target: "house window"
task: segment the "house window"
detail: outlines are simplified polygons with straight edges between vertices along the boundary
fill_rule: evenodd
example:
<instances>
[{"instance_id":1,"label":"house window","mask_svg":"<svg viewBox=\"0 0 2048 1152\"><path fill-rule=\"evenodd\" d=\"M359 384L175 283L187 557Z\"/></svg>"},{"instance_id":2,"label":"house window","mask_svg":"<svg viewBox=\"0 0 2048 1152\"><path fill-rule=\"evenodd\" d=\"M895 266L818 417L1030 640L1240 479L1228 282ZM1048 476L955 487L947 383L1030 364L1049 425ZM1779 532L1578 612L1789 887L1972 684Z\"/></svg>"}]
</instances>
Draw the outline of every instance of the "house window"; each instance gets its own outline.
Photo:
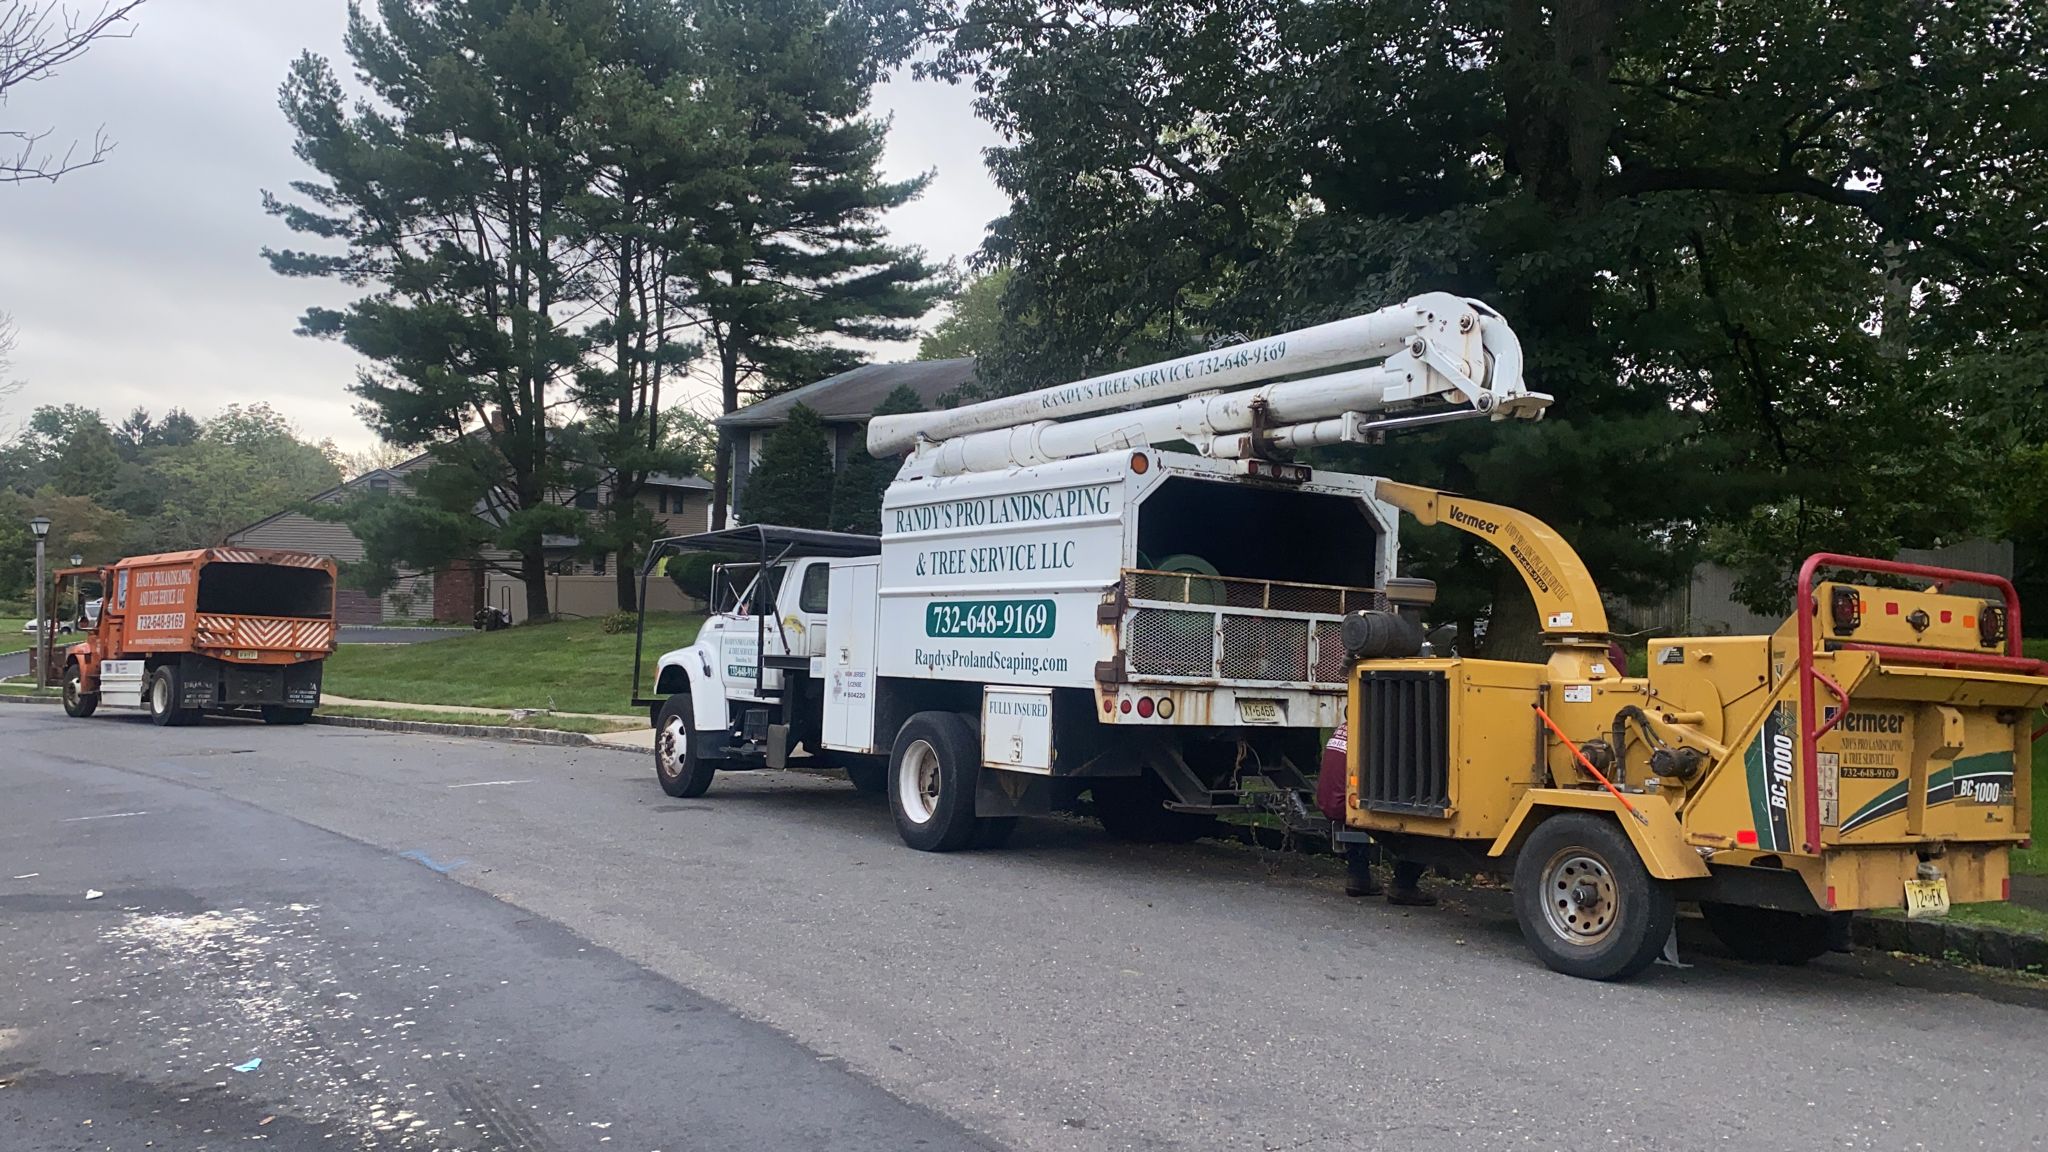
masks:
<instances>
[{"instance_id":1,"label":"house window","mask_svg":"<svg viewBox=\"0 0 2048 1152\"><path fill-rule=\"evenodd\" d=\"M608 554L600 554L593 559L593 574L599 576L607 575L607 566Z\"/></svg>"},{"instance_id":2,"label":"house window","mask_svg":"<svg viewBox=\"0 0 2048 1152\"><path fill-rule=\"evenodd\" d=\"M658 511L664 515L671 513L670 494L666 489L657 490L657 499Z\"/></svg>"},{"instance_id":3,"label":"house window","mask_svg":"<svg viewBox=\"0 0 2048 1152\"><path fill-rule=\"evenodd\" d=\"M390 485L387 477L380 476L371 478L368 483L368 488L371 493L377 495L383 495L388 494Z\"/></svg>"},{"instance_id":4,"label":"house window","mask_svg":"<svg viewBox=\"0 0 2048 1152\"><path fill-rule=\"evenodd\" d=\"M573 499L574 507L581 510L596 510L599 505L599 495L594 489L576 493Z\"/></svg>"}]
</instances>

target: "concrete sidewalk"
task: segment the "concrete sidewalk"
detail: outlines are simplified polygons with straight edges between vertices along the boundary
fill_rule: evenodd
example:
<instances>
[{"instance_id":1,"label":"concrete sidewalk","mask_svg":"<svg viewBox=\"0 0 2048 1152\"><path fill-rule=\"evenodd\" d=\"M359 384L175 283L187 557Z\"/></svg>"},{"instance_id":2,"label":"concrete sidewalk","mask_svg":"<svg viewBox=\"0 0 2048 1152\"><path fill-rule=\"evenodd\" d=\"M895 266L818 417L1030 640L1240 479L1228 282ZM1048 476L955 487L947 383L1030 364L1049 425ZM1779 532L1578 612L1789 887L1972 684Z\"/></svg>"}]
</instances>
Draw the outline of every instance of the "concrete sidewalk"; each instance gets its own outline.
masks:
<instances>
[{"instance_id":1,"label":"concrete sidewalk","mask_svg":"<svg viewBox=\"0 0 2048 1152\"><path fill-rule=\"evenodd\" d=\"M640 716L629 714L601 714L446 705L360 699L327 694L322 697L323 704L373 708L412 712L453 714L497 718L498 724L489 726L517 727L525 715L616 721L640 726L614 732L585 734L592 743L608 747L652 751L654 747L654 732Z\"/></svg>"}]
</instances>

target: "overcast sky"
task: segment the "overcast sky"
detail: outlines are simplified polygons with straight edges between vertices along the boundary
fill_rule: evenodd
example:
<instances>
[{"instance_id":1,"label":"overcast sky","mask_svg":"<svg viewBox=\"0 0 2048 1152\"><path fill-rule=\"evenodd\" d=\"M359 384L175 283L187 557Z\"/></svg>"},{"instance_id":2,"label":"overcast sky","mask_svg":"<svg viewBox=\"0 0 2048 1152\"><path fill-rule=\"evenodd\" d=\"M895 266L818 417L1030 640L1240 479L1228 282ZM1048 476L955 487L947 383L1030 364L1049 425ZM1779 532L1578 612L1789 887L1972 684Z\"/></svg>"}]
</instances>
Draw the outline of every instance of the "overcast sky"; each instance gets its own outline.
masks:
<instances>
[{"instance_id":1,"label":"overcast sky","mask_svg":"<svg viewBox=\"0 0 2048 1152\"><path fill-rule=\"evenodd\" d=\"M259 258L263 245L309 244L260 211L260 189L278 190L303 174L275 100L291 59L307 48L328 56L346 76L340 45L346 0L149 0L132 40L104 42L51 81L20 88L0 110L0 126L43 129L88 142L101 124L119 145L106 164L67 175L59 184L0 185L0 312L11 313L19 331L13 375L26 389L0 401L0 436L7 435L36 404L76 402L98 407L114 422L137 404L159 411L179 405L203 416L228 403L270 402L312 435L355 450L373 439L352 413L356 357L338 344L293 336L296 318L311 303L343 304L351 296L332 284L278 278ZM995 136L971 114L968 89L904 79L877 88L876 110L895 116L885 166L891 177L937 171L928 193L889 220L896 237L940 260L962 258L980 243L986 223L1007 207L982 166L981 153ZM907 347L880 358L908 358Z\"/></svg>"}]
</instances>

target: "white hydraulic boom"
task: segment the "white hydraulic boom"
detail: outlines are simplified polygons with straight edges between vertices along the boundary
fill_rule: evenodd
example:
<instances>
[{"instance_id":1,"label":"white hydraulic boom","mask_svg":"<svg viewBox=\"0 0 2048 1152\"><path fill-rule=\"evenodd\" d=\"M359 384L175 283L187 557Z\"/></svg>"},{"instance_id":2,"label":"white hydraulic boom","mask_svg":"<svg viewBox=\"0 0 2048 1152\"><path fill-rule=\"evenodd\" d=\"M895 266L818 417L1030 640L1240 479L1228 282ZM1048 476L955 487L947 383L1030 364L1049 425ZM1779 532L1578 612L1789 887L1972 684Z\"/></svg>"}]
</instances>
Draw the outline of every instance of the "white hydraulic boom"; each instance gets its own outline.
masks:
<instances>
[{"instance_id":1,"label":"white hydraulic boom","mask_svg":"<svg viewBox=\"0 0 2048 1152\"><path fill-rule=\"evenodd\" d=\"M1372 313L1147 366L939 412L878 416L869 424L869 450L877 456L911 451L909 472L944 475L1011 468L1170 440L1186 440L1207 456L1229 458L1363 439L1376 432L1469 417L1537 419L1552 399L1524 386L1520 343L1504 320L1482 302L1432 292Z\"/></svg>"}]
</instances>

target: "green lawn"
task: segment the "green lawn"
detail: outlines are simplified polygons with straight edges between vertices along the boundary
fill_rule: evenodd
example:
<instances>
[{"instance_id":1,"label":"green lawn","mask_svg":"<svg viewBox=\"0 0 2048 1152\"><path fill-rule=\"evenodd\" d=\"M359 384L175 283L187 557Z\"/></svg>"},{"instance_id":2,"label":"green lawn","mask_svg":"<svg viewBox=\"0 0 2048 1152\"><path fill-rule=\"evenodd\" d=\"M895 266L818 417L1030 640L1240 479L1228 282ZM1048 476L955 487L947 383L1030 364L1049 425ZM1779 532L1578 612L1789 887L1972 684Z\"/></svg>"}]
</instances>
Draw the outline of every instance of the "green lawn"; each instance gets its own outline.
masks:
<instances>
[{"instance_id":1,"label":"green lawn","mask_svg":"<svg viewBox=\"0 0 2048 1152\"><path fill-rule=\"evenodd\" d=\"M550 708L556 711L630 715L636 712L630 703L634 634L604 634L597 619L540 624L408 645L342 645L327 661L323 690L330 694L359 699L501 708ZM661 652L692 642L703 619L697 615L655 614L648 620L642 692L652 695L652 663Z\"/></svg>"},{"instance_id":2,"label":"green lawn","mask_svg":"<svg viewBox=\"0 0 2048 1152\"><path fill-rule=\"evenodd\" d=\"M323 715L489 727L509 726L592 734L619 731L645 726L639 718L612 720L600 717L535 715L515 720L508 714L489 714L323 704L318 711Z\"/></svg>"},{"instance_id":3,"label":"green lawn","mask_svg":"<svg viewBox=\"0 0 2048 1152\"><path fill-rule=\"evenodd\" d=\"M2035 847L2016 850L2012 854L2012 870L2016 873L2048 876L2048 735L2034 743L2032 751L2032 832ZM2024 640L2024 650L2027 655L2041 659L2048 659L2048 639ZM2022 722L2037 728L2043 723L2043 714L2038 713Z\"/></svg>"},{"instance_id":4,"label":"green lawn","mask_svg":"<svg viewBox=\"0 0 2048 1152\"><path fill-rule=\"evenodd\" d=\"M9 651L32 646L33 637L21 631L30 617L24 616L0 616L0 651Z\"/></svg>"}]
</instances>

